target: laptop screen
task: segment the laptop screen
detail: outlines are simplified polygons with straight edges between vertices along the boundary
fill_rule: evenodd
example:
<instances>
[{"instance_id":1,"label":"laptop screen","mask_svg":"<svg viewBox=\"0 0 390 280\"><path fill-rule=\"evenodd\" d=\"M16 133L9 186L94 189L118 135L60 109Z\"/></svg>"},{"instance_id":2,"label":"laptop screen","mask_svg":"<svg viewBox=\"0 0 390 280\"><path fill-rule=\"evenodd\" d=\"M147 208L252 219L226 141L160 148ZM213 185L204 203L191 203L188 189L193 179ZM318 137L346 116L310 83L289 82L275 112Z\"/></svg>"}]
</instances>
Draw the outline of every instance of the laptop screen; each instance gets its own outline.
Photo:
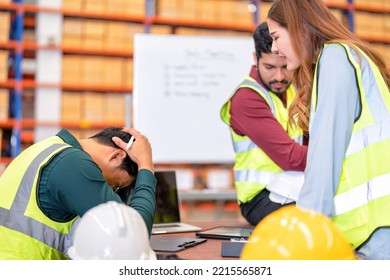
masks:
<instances>
[{"instance_id":1,"label":"laptop screen","mask_svg":"<svg viewBox=\"0 0 390 280\"><path fill-rule=\"evenodd\" d=\"M176 176L175 171L156 171L155 174L157 180L156 197L157 208L155 216L154 223L165 223L180 222L180 214L179 210L180 206L178 196L178 192L176 182Z\"/></svg>"}]
</instances>

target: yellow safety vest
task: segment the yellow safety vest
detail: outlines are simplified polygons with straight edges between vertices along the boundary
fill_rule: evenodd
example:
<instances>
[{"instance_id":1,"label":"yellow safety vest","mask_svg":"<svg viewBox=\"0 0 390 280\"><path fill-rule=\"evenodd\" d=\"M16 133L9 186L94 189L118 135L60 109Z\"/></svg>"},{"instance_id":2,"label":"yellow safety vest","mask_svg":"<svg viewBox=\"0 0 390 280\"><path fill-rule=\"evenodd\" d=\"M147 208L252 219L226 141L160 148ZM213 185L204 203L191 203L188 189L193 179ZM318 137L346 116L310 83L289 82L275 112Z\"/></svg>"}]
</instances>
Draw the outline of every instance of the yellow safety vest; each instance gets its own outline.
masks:
<instances>
[{"instance_id":1,"label":"yellow safety vest","mask_svg":"<svg viewBox=\"0 0 390 280\"><path fill-rule=\"evenodd\" d=\"M61 138L55 136L46 140L36 143L25 150L22 155L14 159L5 171L0 178L0 259L33 259L37 260L42 259L66 259L64 253L64 239L69 232L76 218L66 222L60 222L52 220L43 213L37 203L37 187L40 174L43 167L57 154L63 150L72 146L65 143Z\"/></svg>"},{"instance_id":2,"label":"yellow safety vest","mask_svg":"<svg viewBox=\"0 0 390 280\"><path fill-rule=\"evenodd\" d=\"M377 228L390 225L390 114L390 97L389 90L377 66L360 50L361 59L365 66L363 72L358 58L350 46L343 44L337 44L345 50L349 60L354 67L358 85L361 108L361 114L354 124L351 139L345 154L339 184L334 199L335 215L332 219L341 229L351 243L356 248L366 241ZM317 103L317 86L318 74L316 69L313 87L311 107L312 111L311 115L314 117Z\"/></svg>"},{"instance_id":3,"label":"yellow safety vest","mask_svg":"<svg viewBox=\"0 0 390 280\"><path fill-rule=\"evenodd\" d=\"M268 155L262 150L248 137L239 135L230 127L235 155L234 173L237 196L238 203L244 203L249 201L254 198L257 194L264 190L275 174L279 173L283 170L270 159ZM259 94L267 103L276 119L290 136L294 140L302 144L303 134L302 130L297 127L292 127L288 120L288 110L295 96L294 86L290 86L287 91L287 108L284 107L283 103L277 95L270 91L266 90L252 78L248 76L243 80L234 93L241 88L250 88ZM230 126L230 115L231 99L235 94L223 105L221 112L221 117L224 122ZM253 128L257 130L262 128Z\"/></svg>"}]
</instances>

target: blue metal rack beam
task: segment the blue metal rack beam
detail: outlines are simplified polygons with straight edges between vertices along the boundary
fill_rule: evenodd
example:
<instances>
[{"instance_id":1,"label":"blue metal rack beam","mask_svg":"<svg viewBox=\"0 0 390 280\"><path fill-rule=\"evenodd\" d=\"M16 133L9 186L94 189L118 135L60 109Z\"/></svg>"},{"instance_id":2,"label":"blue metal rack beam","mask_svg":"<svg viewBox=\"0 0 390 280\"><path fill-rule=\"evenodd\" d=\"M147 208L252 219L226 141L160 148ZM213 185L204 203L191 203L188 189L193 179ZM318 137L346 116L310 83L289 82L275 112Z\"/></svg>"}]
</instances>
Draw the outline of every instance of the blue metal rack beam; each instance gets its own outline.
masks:
<instances>
[{"instance_id":1,"label":"blue metal rack beam","mask_svg":"<svg viewBox=\"0 0 390 280\"><path fill-rule=\"evenodd\" d=\"M353 11L354 4L354 0L348 0L348 20L349 30L353 32L354 32L354 9Z\"/></svg>"},{"instance_id":2,"label":"blue metal rack beam","mask_svg":"<svg viewBox=\"0 0 390 280\"><path fill-rule=\"evenodd\" d=\"M253 0L252 3L255 7L254 16L253 14L254 18L254 24L256 27L259 23L259 18L261 6L261 0Z\"/></svg>"},{"instance_id":3,"label":"blue metal rack beam","mask_svg":"<svg viewBox=\"0 0 390 280\"><path fill-rule=\"evenodd\" d=\"M14 0L15 3L19 4L17 10L13 25L13 32L11 32L13 38L10 38L17 42L17 46L15 52L14 64L15 78L16 83L13 96L13 110L15 122L12 132L11 139L11 157L16 157L20 153L21 149L21 130L22 108L22 69L23 49L22 51L23 31L24 27L23 25L24 19L23 0Z\"/></svg>"}]
</instances>

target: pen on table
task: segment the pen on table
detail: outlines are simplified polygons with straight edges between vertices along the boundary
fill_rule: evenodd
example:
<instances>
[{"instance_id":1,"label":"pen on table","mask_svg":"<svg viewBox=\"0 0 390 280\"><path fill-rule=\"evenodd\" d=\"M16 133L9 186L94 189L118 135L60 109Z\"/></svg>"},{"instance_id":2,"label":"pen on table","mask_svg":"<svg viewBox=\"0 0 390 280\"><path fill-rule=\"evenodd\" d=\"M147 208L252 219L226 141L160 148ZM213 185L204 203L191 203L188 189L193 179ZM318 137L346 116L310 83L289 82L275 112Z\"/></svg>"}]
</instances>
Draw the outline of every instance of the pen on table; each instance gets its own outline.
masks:
<instances>
[{"instance_id":1,"label":"pen on table","mask_svg":"<svg viewBox=\"0 0 390 280\"><path fill-rule=\"evenodd\" d=\"M134 136L131 136L131 137L126 147L126 150L129 150L133 143L135 139Z\"/></svg>"},{"instance_id":2,"label":"pen on table","mask_svg":"<svg viewBox=\"0 0 390 280\"><path fill-rule=\"evenodd\" d=\"M182 244L178 245L178 247L182 247L187 248L192 247L196 245L196 241L187 241L189 242L185 242Z\"/></svg>"}]
</instances>

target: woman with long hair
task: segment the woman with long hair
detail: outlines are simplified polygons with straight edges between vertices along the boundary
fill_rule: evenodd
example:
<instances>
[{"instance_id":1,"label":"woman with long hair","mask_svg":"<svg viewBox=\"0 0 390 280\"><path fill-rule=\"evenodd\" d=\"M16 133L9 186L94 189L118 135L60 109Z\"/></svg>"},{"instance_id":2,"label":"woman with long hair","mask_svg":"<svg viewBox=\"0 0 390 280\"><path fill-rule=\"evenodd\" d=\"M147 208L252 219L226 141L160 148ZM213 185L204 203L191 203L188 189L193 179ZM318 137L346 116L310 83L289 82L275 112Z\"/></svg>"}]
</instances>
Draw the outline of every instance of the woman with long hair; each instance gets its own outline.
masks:
<instances>
[{"instance_id":1,"label":"woman with long hair","mask_svg":"<svg viewBox=\"0 0 390 280\"><path fill-rule=\"evenodd\" d=\"M291 119L297 119L299 125L310 137L307 164L305 172L305 181L297 203L298 207L312 209L327 215L339 226L355 249L359 258L366 259L390 259L390 161L390 75L382 58L370 48L369 44L361 40L344 26L331 12L321 0L275 0L270 8L267 21L273 41L272 49L286 60L287 69L294 71L294 83L298 93L289 113Z\"/></svg>"}]
</instances>

